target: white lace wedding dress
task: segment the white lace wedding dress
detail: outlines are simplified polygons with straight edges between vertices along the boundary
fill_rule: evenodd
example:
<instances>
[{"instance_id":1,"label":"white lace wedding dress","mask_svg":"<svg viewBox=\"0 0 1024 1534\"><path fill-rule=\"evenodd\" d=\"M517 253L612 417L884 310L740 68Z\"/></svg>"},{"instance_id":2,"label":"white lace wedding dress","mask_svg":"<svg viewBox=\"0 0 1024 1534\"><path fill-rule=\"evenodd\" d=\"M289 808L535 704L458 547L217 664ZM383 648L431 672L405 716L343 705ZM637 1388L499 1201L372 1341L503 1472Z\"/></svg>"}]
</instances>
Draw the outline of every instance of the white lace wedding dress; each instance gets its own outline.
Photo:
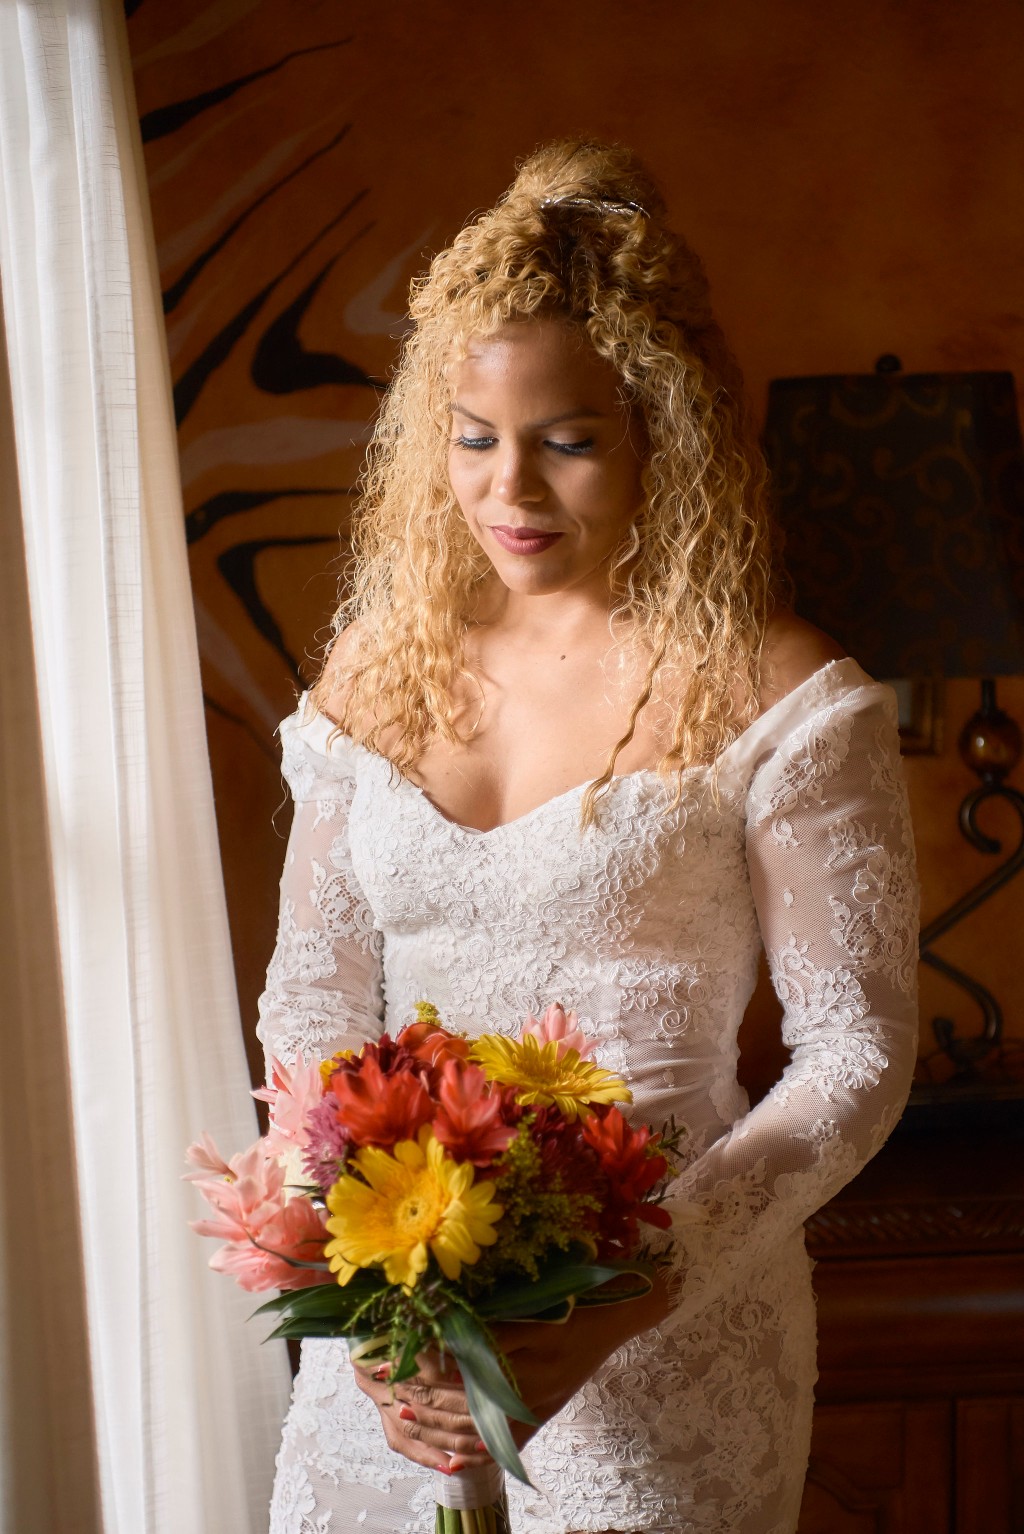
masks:
<instances>
[{"instance_id":1,"label":"white lace wedding dress","mask_svg":"<svg viewBox=\"0 0 1024 1534\"><path fill-rule=\"evenodd\" d=\"M801 1224L880 1147L903 1107L915 1055L916 883L892 695L846 659L829 664L760 717L719 759L717 801L707 768L686 772L682 802L673 807L674 784L647 770L617 777L599 803L599 825L580 833L580 787L486 833L451 823L417 787L303 707L280 728L296 812L283 877L279 938L261 1005L260 1035L268 1053L324 1055L405 1025L417 999L432 1000L450 1026L515 1033L526 1014L559 999L600 1042L599 1062L624 1074L634 1090L633 1116L660 1126L671 1115L686 1126L688 1166L673 1187L682 1296L670 1321L622 1346L529 1445L525 1458L535 1490L508 1482L515 1534L613 1530L668 1534L793 1534L805 1472L815 1366L815 1316ZM433 1534L433 1477L387 1449L375 1407L354 1387L345 1342L306 1342L278 1463L270 1534ZM778 1085L751 1111L736 1078L736 1039L763 941L784 1010L784 1037L793 1057Z\"/></svg>"}]
</instances>

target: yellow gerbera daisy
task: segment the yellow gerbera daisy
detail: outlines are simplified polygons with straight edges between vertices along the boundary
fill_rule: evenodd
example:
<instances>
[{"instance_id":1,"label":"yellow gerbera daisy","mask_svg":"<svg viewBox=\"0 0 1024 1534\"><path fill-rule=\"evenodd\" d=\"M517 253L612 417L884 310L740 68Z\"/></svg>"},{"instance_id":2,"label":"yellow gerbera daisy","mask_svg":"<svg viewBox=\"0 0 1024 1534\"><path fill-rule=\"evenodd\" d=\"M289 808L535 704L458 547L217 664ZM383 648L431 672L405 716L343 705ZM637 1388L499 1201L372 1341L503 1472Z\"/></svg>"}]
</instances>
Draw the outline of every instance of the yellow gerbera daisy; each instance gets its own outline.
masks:
<instances>
[{"instance_id":1,"label":"yellow gerbera daisy","mask_svg":"<svg viewBox=\"0 0 1024 1534\"><path fill-rule=\"evenodd\" d=\"M332 1057L320 1061L319 1069L321 1080L326 1090L332 1075L340 1063L355 1057L355 1051L347 1049L336 1052Z\"/></svg>"},{"instance_id":2,"label":"yellow gerbera daisy","mask_svg":"<svg viewBox=\"0 0 1024 1534\"><path fill-rule=\"evenodd\" d=\"M570 1120L586 1116L592 1103L632 1102L632 1096L621 1077L581 1058L577 1050L568 1048L560 1057L557 1040L541 1045L533 1035L527 1034L516 1040L497 1035L484 1035L473 1044L469 1057L481 1065L490 1080L516 1088L516 1099L523 1104L554 1105Z\"/></svg>"},{"instance_id":3,"label":"yellow gerbera daisy","mask_svg":"<svg viewBox=\"0 0 1024 1534\"><path fill-rule=\"evenodd\" d=\"M457 1280L463 1263L474 1264L481 1256L480 1247L497 1241L493 1226L505 1210L493 1201L494 1183L486 1178L474 1183L475 1170L471 1163L456 1163L426 1125L422 1127L417 1141L407 1140L396 1143L393 1155L377 1147L362 1148L352 1160L366 1182L345 1174L327 1194L327 1229L335 1239L327 1244L324 1252L340 1284L345 1285L357 1269L382 1264L388 1281L412 1288L433 1254L448 1279Z\"/></svg>"}]
</instances>

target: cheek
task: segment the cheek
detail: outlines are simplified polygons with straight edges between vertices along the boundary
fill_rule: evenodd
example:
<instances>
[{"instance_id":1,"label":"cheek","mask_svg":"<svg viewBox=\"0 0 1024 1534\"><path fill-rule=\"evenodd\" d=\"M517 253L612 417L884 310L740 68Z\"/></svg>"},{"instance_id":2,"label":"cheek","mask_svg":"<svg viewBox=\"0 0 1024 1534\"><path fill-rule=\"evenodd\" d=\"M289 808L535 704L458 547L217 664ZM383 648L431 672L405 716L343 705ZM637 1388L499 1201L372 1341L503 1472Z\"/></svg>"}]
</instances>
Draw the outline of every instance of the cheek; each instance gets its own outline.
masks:
<instances>
[{"instance_id":1,"label":"cheek","mask_svg":"<svg viewBox=\"0 0 1024 1534\"><path fill-rule=\"evenodd\" d=\"M456 498L461 503L468 492L468 478L465 464L456 452L451 451L448 458L448 475L451 488Z\"/></svg>"},{"instance_id":2,"label":"cheek","mask_svg":"<svg viewBox=\"0 0 1024 1534\"><path fill-rule=\"evenodd\" d=\"M449 455L448 470L449 482L455 498L460 508L466 516L471 518L474 506L479 502L484 492L481 483L482 478L479 465L467 463L463 455L453 451Z\"/></svg>"},{"instance_id":3,"label":"cheek","mask_svg":"<svg viewBox=\"0 0 1024 1534\"><path fill-rule=\"evenodd\" d=\"M599 520L608 536L617 536L635 517L644 499L639 470L634 472L632 468L625 468L603 482L589 498L590 507L600 507Z\"/></svg>"}]
</instances>

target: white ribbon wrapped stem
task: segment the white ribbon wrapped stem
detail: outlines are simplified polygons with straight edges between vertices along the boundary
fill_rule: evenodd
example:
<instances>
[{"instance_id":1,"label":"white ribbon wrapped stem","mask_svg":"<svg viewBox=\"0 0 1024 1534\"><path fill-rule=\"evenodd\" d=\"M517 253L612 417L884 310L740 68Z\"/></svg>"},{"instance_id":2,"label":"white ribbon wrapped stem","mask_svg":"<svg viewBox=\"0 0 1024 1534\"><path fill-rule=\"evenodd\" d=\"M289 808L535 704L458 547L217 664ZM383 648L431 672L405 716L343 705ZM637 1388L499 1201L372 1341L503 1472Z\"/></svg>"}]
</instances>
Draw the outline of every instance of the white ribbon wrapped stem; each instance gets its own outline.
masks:
<instances>
[{"instance_id":1,"label":"white ribbon wrapped stem","mask_svg":"<svg viewBox=\"0 0 1024 1534\"><path fill-rule=\"evenodd\" d=\"M504 1473L500 1465L492 1464L470 1468L448 1475L435 1471L435 1502L449 1509L459 1511L469 1511L488 1506L498 1501L502 1494Z\"/></svg>"}]
</instances>

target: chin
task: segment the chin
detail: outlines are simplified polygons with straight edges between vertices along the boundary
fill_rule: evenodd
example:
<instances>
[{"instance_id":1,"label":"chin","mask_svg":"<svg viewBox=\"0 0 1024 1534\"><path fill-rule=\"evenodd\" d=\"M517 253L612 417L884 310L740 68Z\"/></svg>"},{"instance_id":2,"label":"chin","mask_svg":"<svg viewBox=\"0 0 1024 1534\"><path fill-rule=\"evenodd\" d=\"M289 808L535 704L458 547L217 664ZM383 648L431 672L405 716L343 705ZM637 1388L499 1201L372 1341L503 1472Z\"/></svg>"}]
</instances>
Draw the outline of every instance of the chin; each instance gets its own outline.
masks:
<instances>
[{"instance_id":1,"label":"chin","mask_svg":"<svg viewBox=\"0 0 1024 1534\"><path fill-rule=\"evenodd\" d=\"M568 589L574 582L566 570L521 569L517 568L510 569L494 565L495 572L502 585L512 592L522 595L549 595Z\"/></svg>"}]
</instances>

